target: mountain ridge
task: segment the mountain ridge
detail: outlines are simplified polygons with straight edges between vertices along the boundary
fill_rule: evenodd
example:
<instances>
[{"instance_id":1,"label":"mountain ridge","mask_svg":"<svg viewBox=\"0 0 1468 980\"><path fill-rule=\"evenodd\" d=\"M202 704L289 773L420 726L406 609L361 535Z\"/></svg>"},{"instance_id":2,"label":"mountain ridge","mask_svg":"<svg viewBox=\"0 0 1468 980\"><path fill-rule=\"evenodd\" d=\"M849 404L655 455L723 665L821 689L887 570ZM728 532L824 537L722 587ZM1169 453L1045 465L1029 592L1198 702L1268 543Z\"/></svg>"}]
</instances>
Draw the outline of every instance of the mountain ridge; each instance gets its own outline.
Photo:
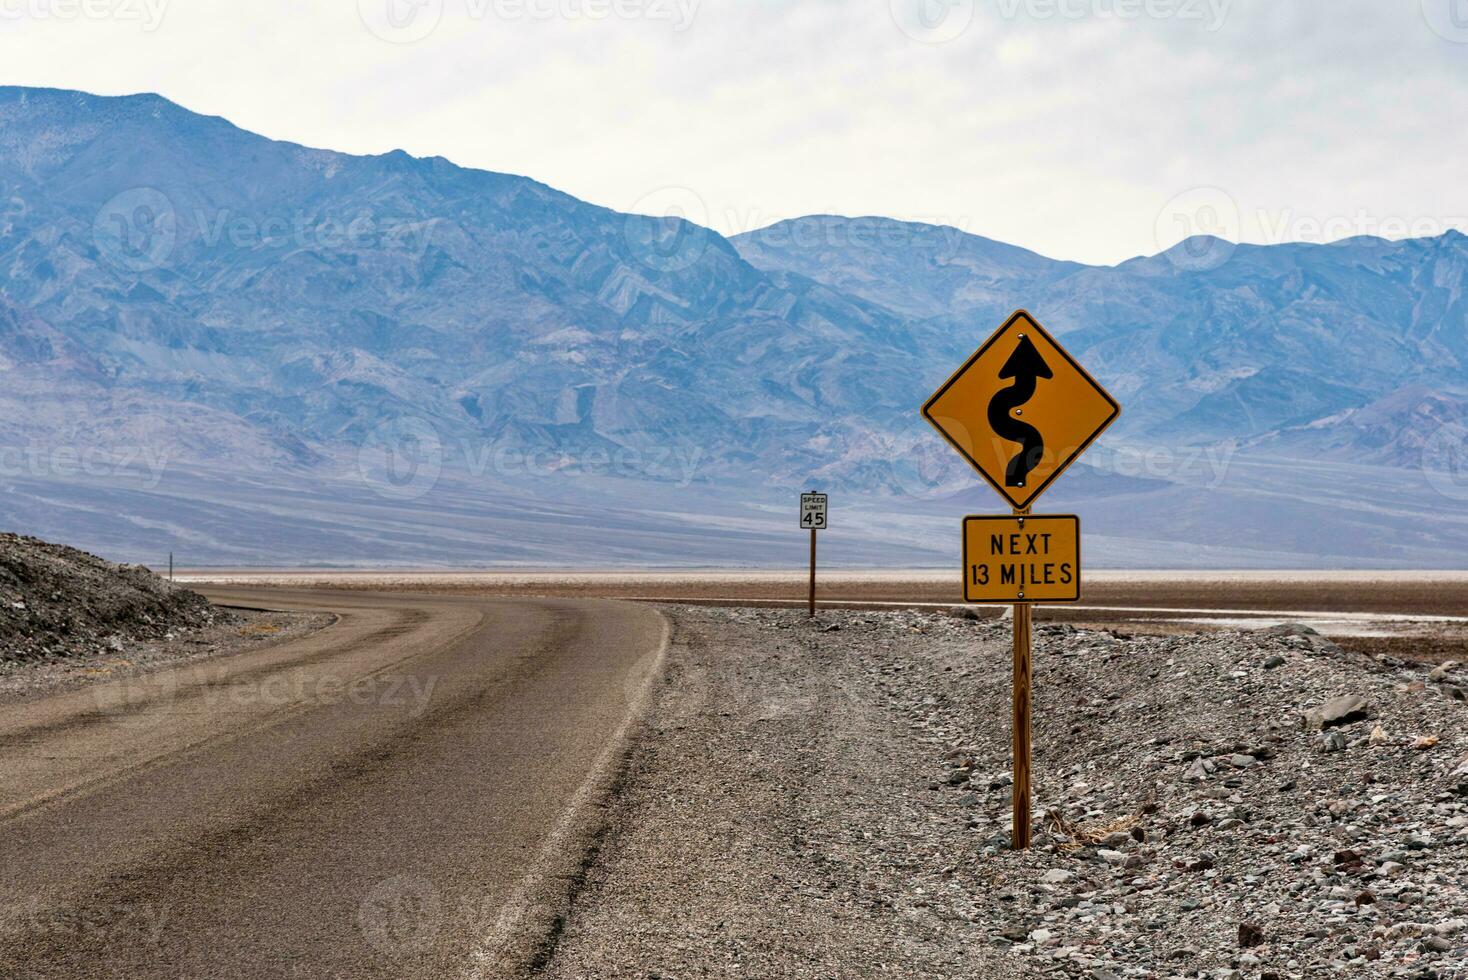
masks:
<instances>
[{"instance_id":1,"label":"mountain ridge","mask_svg":"<svg viewBox=\"0 0 1468 980\"><path fill-rule=\"evenodd\" d=\"M105 449L122 437L174 461L232 472L346 472L383 437L411 430L435 443L446 471L499 452L700 457L692 485L760 500L818 480L836 492L890 502L944 500L971 478L916 417L916 407L1014 307L1030 308L1127 407L1108 442L1121 448L1219 446L1407 470L1419 468L1436 431L1468 416L1468 238L1458 234L1396 242L1366 237L1330 244L1247 245L1200 239L1109 267L1067 262L943 225L814 214L729 238L680 218L619 214L526 177L461 167L441 157L346 154L268 139L152 95L110 97L5 86L0 94L0 356L10 387L2 430L11 445ZM1138 504L1176 484L1176 475L1118 483L1098 469L1075 480ZM619 476L633 486L679 482L677 471L632 468ZM524 473L494 473L497 488L525 486ZM100 407L110 414L93 432L79 422Z\"/></svg>"}]
</instances>

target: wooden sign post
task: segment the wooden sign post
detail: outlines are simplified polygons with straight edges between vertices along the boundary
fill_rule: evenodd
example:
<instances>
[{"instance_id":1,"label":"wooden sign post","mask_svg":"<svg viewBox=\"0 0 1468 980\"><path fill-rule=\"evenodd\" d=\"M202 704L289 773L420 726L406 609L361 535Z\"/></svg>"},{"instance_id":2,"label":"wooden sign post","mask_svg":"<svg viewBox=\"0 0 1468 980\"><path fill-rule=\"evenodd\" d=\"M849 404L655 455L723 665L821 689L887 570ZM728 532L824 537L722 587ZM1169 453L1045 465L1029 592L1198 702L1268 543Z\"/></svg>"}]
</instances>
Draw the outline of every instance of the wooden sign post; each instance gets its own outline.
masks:
<instances>
[{"instance_id":1,"label":"wooden sign post","mask_svg":"<svg viewBox=\"0 0 1468 980\"><path fill-rule=\"evenodd\" d=\"M808 616L813 618L816 614L815 598L817 553L817 532L813 527L810 532L810 560L808 602Z\"/></svg>"},{"instance_id":2,"label":"wooden sign post","mask_svg":"<svg viewBox=\"0 0 1468 980\"><path fill-rule=\"evenodd\" d=\"M1039 602L1076 602L1080 596L1080 521L1074 516L1030 516L1030 505L1117 417L1121 406L1024 310L1017 311L923 406L922 415L1013 507L1012 515L965 517L963 529L964 597L967 602L1013 604L1012 845L1017 850L1031 846L1031 739L1032 609Z\"/></svg>"},{"instance_id":3,"label":"wooden sign post","mask_svg":"<svg viewBox=\"0 0 1468 980\"><path fill-rule=\"evenodd\" d=\"M1031 840L1031 799L1030 782L1031 760L1031 604L1020 603L1013 606L1013 697L1012 701L1013 785L1012 845L1015 850L1029 848Z\"/></svg>"},{"instance_id":4,"label":"wooden sign post","mask_svg":"<svg viewBox=\"0 0 1468 980\"><path fill-rule=\"evenodd\" d=\"M810 559L808 605L808 615L813 618L816 614L816 598L817 531L828 528L828 498L826 494L810 492L801 495L800 526L810 530Z\"/></svg>"}]
</instances>

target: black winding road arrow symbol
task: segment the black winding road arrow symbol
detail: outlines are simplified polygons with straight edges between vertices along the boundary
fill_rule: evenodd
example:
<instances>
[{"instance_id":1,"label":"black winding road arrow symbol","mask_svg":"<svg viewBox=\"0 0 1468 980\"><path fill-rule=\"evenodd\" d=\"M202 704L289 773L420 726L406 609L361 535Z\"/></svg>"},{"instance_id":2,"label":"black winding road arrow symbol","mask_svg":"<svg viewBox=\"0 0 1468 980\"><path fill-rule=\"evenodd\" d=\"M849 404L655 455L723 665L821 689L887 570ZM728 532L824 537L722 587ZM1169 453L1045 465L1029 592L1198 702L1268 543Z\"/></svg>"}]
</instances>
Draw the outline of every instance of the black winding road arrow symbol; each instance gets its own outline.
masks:
<instances>
[{"instance_id":1,"label":"black winding road arrow symbol","mask_svg":"<svg viewBox=\"0 0 1468 980\"><path fill-rule=\"evenodd\" d=\"M1013 417L1010 413L1026 403L1034 396L1038 378L1052 379L1053 373L1029 338L1022 336L1018 345L999 373L1000 380L1013 379L1014 383L995 394L987 407L988 421L993 431L1002 439L1021 444L1021 451L1008 462L1005 480L1007 487L1025 487L1028 474L1042 461L1045 447L1041 433L1033 426Z\"/></svg>"}]
</instances>

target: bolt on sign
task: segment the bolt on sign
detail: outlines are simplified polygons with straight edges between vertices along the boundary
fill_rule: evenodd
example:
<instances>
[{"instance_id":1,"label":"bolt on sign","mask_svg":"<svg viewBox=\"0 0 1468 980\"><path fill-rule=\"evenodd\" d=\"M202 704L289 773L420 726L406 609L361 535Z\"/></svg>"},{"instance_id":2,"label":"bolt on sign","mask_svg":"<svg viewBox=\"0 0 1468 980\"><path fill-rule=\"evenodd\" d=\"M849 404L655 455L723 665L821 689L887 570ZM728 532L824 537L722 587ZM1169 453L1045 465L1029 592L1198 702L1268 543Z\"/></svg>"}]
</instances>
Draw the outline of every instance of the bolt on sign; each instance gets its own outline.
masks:
<instances>
[{"instance_id":1,"label":"bolt on sign","mask_svg":"<svg viewBox=\"0 0 1468 980\"><path fill-rule=\"evenodd\" d=\"M1079 518L1075 516L968 516L963 521L964 600L971 603L1066 603L1080 600L1080 537Z\"/></svg>"},{"instance_id":2,"label":"bolt on sign","mask_svg":"<svg viewBox=\"0 0 1468 980\"><path fill-rule=\"evenodd\" d=\"M1120 406L1024 309L1017 312L923 405L922 414L963 458L979 472L1014 508L1024 510L1118 417Z\"/></svg>"}]
</instances>

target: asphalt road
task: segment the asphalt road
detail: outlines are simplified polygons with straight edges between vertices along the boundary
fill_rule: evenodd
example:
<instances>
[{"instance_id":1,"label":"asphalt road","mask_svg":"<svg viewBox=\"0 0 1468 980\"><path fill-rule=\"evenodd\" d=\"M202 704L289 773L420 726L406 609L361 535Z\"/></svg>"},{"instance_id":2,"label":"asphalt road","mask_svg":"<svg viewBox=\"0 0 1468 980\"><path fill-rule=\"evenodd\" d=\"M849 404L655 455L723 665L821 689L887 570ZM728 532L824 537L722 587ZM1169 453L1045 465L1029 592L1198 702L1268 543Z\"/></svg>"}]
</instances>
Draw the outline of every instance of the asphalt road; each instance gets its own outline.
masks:
<instances>
[{"instance_id":1,"label":"asphalt road","mask_svg":"<svg viewBox=\"0 0 1468 980\"><path fill-rule=\"evenodd\" d=\"M657 670L665 642L665 621L650 607L580 599L512 599L234 589L211 592L216 601L281 609L330 610L340 617L335 626L277 647L0 707L0 978L113 977L489 977L519 972L594 833L596 792L610 777L627 724Z\"/></svg>"}]
</instances>

